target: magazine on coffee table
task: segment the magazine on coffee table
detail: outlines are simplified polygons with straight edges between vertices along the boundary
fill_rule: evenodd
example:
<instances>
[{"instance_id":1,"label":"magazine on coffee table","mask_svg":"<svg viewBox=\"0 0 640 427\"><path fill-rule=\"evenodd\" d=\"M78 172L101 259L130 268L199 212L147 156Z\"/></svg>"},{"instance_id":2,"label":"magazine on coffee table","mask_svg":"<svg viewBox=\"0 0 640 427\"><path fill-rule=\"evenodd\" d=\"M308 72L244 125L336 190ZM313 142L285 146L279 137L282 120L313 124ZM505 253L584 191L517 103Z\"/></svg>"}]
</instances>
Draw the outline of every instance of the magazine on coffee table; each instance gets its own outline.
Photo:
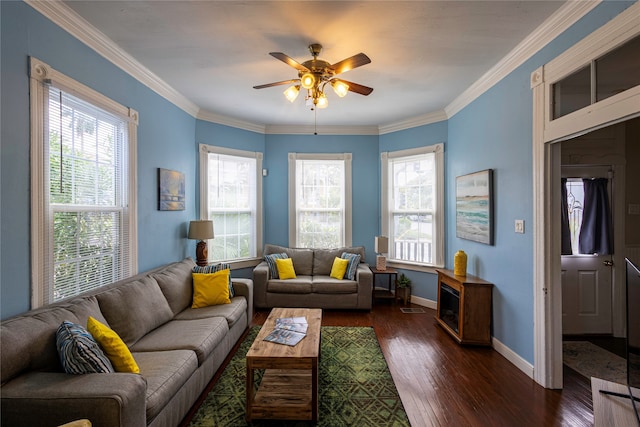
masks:
<instances>
[{"instance_id":1,"label":"magazine on coffee table","mask_svg":"<svg viewBox=\"0 0 640 427\"><path fill-rule=\"evenodd\" d=\"M308 328L308 324L305 317L293 317L289 318L277 318L275 324L274 330L263 339L266 341L294 346L305 337Z\"/></svg>"},{"instance_id":2,"label":"magazine on coffee table","mask_svg":"<svg viewBox=\"0 0 640 427\"><path fill-rule=\"evenodd\" d=\"M281 344L286 344L284 345L294 346L302 340L307 334L284 329L275 329L263 339L263 340Z\"/></svg>"}]
</instances>

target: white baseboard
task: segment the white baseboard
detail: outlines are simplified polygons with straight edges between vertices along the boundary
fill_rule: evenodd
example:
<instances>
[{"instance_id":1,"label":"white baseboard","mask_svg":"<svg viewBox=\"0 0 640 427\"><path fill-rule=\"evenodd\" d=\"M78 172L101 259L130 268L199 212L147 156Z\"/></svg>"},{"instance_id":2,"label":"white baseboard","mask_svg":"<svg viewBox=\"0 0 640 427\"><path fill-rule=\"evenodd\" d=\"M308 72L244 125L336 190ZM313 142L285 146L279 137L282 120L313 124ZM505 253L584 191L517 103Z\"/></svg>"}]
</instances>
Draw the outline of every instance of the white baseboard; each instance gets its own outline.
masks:
<instances>
[{"instance_id":1,"label":"white baseboard","mask_svg":"<svg viewBox=\"0 0 640 427\"><path fill-rule=\"evenodd\" d=\"M529 377L533 379L533 374L534 366L524 359L500 341L494 337L492 337L492 348L500 354ZM435 310L437 309L437 301L433 301L428 299L419 297L412 295L411 298L411 303Z\"/></svg>"}]
</instances>

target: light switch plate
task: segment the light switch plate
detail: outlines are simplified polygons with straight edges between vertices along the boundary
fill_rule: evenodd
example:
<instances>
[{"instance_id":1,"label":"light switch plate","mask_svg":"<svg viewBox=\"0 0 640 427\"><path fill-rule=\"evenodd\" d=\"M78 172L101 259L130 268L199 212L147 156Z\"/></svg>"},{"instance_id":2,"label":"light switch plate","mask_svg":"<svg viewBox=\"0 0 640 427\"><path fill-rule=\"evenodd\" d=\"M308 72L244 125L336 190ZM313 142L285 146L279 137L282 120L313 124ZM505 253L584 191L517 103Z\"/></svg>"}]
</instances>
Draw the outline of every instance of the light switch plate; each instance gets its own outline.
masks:
<instances>
[{"instance_id":1,"label":"light switch plate","mask_svg":"<svg viewBox=\"0 0 640 427\"><path fill-rule=\"evenodd\" d=\"M524 234L524 220L515 220L515 232L517 233Z\"/></svg>"}]
</instances>

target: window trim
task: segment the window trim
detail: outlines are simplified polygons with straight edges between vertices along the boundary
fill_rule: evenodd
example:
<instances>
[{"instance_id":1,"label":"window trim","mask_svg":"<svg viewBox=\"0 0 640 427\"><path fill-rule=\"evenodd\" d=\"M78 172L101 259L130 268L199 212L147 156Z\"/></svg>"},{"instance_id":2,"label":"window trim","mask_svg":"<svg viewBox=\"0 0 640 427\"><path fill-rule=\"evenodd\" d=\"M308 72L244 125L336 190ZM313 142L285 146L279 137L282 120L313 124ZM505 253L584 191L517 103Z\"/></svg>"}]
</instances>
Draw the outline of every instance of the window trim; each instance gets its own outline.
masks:
<instances>
[{"instance_id":1,"label":"window trim","mask_svg":"<svg viewBox=\"0 0 640 427\"><path fill-rule=\"evenodd\" d=\"M210 153L240 157L248 158L256 160L256 239L256 257L245 258L234 260L224 260L224 262L231 265L232 269L247 268L254 267L262 260L263 244L263 176L262 169L263 153L217 146L199 143L199 166L200 172L199 176L200 194L200 219L208 219L208 154Z\"/></svg>"},{"instance_id":2,"label":"window trim","mask_svg":"<svg viewBox=\"0 0 640 427\"><path fill-rule=\"evenodd\" d=\"M129 219L125 233L128 238L129 251L128 260L131 275L138 273L137 222L137 136L138 112L113 101L102 94L67 76L34 57L30 57L30 136L31 156L30 161L31 191L31 309L45 305L47 299L45 293L50 279L45 277L44 263L52 256L47 250L52 247L52 242L45 236L46 224L50 219L47 209L49 205L47 187L48 171L45 167L48 161L45 157L45 115L44 104L48 99L48 86L51 85L86 101L121 118L128 123L128 190L128 203Z\"/></svg>"},{"instance_id":3,"label":"window trim","mask_svg":"<svg viewBox=\"0 0 640 427\"><path fill-rule=\"evenodd\" d=\"M289 247L296 247L297 235L296 194L296 160L340 160L344 161L345 182L344 183L345 192L344 197L344 246L348 247L352 246L352 219L353 215L352 204L352 153L297 153L293 152L288 154L289 168L288 184L289 224Z\"/></svg>"},{"instance_id":4,"label":"window trim","mask_svg":"<svg viewBox=\"0 0 640 427\"><path fill-rule=\"evenodd\" d=\"M435 253L434 263L428 264L387 258L387 265L416 271L435 272L435 269L444 267L445 249L445 241L444 182L445 178L444 171L444 143L439 143L433 145L381 153L381 234L389 237L391 244L393 241L390 235L392 217L390 211L391 183L389 179L389 160L400 158L435 153L436 183L436 192L437 190L434 218L437 237L434 243Z\"/></svg>"}]
</instances>

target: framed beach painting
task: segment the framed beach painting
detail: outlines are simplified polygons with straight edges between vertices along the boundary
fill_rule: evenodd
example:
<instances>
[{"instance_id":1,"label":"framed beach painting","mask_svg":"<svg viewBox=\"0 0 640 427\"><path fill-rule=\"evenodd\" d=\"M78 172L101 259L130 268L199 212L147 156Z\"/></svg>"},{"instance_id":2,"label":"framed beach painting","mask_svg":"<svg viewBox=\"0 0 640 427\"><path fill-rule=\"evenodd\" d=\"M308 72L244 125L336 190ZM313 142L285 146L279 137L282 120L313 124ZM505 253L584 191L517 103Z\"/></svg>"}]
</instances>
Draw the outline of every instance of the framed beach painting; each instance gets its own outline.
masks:
<instances>
[{"instance_id":1,"label":"framed beach painting","mask_svg":"<svg viewBox=\"0 0 640 427\"><path fill-rule=\"evenodd\" d=\"M456 177L456 236L461 238L486 244L493 245L493 172L490 168L486 170Z\"/></svg>"},{"instance_id":2,"label":"framed beach painting","mask_svg":"<svg viewBox=\"0 0 640 427\"><path fill-rule=\"evenodd\" d=\"M176 211L185 210L185 177L183 173L176 171L160 168L158 168L158 209L162 211Z\"/></svg>"}]
</instances>

